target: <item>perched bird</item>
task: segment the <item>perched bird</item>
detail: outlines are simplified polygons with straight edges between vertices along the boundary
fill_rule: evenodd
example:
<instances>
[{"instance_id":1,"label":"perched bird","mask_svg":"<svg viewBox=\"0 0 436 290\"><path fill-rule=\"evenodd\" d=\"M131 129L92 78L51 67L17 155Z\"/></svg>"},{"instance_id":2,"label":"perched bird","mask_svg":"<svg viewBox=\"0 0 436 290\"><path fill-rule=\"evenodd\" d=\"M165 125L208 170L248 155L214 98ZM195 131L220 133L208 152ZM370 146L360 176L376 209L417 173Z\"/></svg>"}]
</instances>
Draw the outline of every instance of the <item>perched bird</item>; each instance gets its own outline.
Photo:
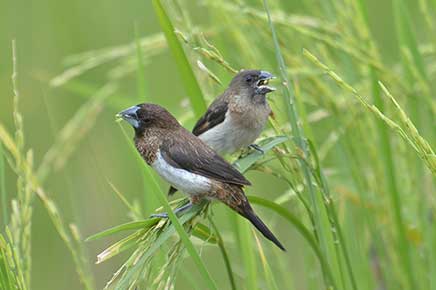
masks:
<instances>
[{"instance_id":1,"label":"perched bird","mask_svg":"<svg viewBox=\"0 0 436 290\"><path fill-rule=\"evenodd\" d=\"M277 245L280 249L285 250L280 242L254 212L243 191L243 186L251 184L247 179L201 140L182 127L176 119L166 110L158 105L150 104L141 104L124 110L117 115L132 125L135 131L135 146L147 164L153 168L161 177L173 186L188 194L190 198L190 203L176 210L177 213L185 210L203 199L212 200L219 200L247 219L267 238Z\"/></svg>"},{"instance_id":2,"label":"perched bird","mask_svg":"<svg viewBox=\"0 0 436 290\"><path fill-rule=\"evenodd\" d=\"M275 90L275 88L268 86L268 82L275 77L270 73L265 71L255 70L242 70L234 77L225 92L216 98L209 107L207 111L197 122L192 130L193 134L197 136L220 154L233 153L241 148L250 146L258 150L260 148L253 144L260 134L264 127L271 113L271 109L266 100L266 94Z\"/></svg>"},{"instance_id":3,"label":"perched bird","mask_svg":"<svg viewBox=\"0 0 436 290\"><path fill-rule=\"evenodd\" d=\"M220 154L230 154L244 147L250 147L264 153L254 142L258 137L263 129L271 113L271 109L266 99L266 94L275 91L275 88L268 86L268 82L275 77L271 73L259 70L242 70L233 78L228 88L212 102L205 114L198 120L193 129L192 133L197 136ZM173 195L178 189L171 186L167 195Z\"/></svg>"}]
</instances>

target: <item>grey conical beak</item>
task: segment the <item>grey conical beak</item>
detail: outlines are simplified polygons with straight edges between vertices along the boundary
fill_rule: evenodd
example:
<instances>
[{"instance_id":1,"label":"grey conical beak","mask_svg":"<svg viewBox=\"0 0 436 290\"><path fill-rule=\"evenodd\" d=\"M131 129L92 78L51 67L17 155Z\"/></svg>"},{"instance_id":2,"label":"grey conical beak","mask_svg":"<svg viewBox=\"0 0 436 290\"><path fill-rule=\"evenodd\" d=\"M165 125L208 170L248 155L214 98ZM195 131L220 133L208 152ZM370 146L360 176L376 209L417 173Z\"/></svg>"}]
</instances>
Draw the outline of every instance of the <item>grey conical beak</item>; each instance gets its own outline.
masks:
<instances>
[{"instance_id":1,"label":"grey conical beak","mask_svg":"<svg viewBox=\"0 0 436 290\"><path fill-rule=\"evenodd\" d=\"M119 118L123 119L136 128L139 126L138 116L137 115L137 111L141 108L138 106L133 106L120 112L115 116L118 118Z\"/></svg>"}]
</instances>

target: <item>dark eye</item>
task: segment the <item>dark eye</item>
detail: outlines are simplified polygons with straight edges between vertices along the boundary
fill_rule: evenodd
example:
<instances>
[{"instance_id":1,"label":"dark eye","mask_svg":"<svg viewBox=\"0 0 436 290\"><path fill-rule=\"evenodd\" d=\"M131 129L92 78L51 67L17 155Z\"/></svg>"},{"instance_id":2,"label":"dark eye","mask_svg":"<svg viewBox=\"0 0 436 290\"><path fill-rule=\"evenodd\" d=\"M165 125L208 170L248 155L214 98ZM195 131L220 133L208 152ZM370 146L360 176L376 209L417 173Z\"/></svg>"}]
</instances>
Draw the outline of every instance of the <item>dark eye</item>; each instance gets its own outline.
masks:
<instances>
[{"instance_id":1,"label":"dark eye","mask_svg":"<svg viewBox=\"0 0 436 290\"><path fill-rule=\"evenodd\" d=\"M149 118L143 118L142 122L143 121L145 123L150 123L151 121L151 119Z\"/></svg>"},{"instance_id":2,"label":"dark eye","mask_svg":"<svg viewBox=\"0 0 436 290\"><path fill-rule=\"evenodd\" d=\"M247 76L245 79L247 83L251 83L253 79L253 77L251 76Z\"/></svg>"}]
</instances>

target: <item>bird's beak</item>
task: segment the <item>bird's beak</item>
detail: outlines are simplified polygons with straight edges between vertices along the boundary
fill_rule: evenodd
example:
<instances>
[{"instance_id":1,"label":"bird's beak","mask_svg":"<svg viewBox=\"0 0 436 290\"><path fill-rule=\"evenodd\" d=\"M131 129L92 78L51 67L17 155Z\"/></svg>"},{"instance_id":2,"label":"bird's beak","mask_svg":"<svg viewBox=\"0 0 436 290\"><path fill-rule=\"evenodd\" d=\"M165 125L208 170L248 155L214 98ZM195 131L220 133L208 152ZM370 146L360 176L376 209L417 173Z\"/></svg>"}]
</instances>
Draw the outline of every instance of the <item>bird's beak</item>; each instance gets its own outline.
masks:
<instances>
[{"instance_id":1,"label":"bird's beak","mask_svg":"<svg viewBox=\"0 0 436 290\"><path fill-rule=\"evenodd\" d=\"M261 71L260 74L260 79L268 80L273 79L276 77L270 73L266 71Z\"/></svg>"},{"instance_id":2,"label":"bird's beak","mask_svg":"<svg viewBox=\"0 0 436 290\"><path fill-rule=\"evenodd\" d=\"M268 86L269 80L274 79L275 79L275 76L270 73L266 71L261 71L259 77L259 79L256 85L257 85L256 92L257 94L261 94L263 95L276 90L274 87L272 87Z\"/></svg>"},{"instance_id":3,"label":"bird's beak","mask_svg":"<svg viewBox=\"0 0 436 290\"><path fill-rule=\"evenodd\" d=\"M133 106L129 108L118 113L116 116L117 119L123 119L136 128L139 126L138 116L137 115L137 111L141 108L138 106Z\"/></svg>"}]
</instances>

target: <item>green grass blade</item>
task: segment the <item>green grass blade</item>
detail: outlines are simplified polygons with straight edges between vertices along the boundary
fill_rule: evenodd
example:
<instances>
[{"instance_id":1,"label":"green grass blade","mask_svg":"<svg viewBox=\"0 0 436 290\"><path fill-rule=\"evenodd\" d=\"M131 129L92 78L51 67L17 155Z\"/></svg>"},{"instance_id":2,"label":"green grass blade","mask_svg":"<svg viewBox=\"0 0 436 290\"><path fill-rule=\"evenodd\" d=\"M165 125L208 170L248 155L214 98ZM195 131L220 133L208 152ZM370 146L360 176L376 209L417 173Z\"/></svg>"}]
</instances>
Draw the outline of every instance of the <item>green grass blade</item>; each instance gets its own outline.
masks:
<instances>
[{"instance_id":1,"label":"green grass blade","mask_svg":"<svg viewBox=\"0 0 436 290\"><path fill-rule=\"evenodd\" d=\"M288 119L291 125L292 132L296 144L301 150L303 154L303 158L308 158L310 154L305 141L305 137L303 132L299 125L299 120L295 104L295 96L286 72L287 70L280 47L279 42L269 10L267 0L263 0L263 4L268 18L268 22L272 35L274 45L274 49L281 77L284 85L283 94L283 100L287 113ZM322 209L323 203L321 196L316 191L313 184L310 167L302 160L300 160L300 165L306 184L309 195L314 216L314 230L320 242L322 251L329 260L333 261L333 256L330 252L332 247L332 243L331 238L326 230L330 226L330 221ZM337 269L334 262L331 262L333 269ZM336 272L342 273L339 269Z\"/></svg>"},{"instance_id":2,"label":"green grass blade","mask_svg":"<svg viewBox=\"0 0 436 290\"><path fill-rule=\"evenodd\" d=\"M239 171L244 172L252 165L257 161L265 157L265 154L275 147L276 146L288 140L288 137L282 136L276 136L278 137L273 137L262 140L259 145L260 147L263 151L263 153L259 152L255 150L246 156L243 157L237 160L234 164L238 169Z\"/></svg>"},{"instance_id":3,"label":"green grass blade","mask_svg":"<svg viewBox=\"0 0 436 290\"><path fill-rule=\"evenodd\" d=\"M152 0L153 6L156 14L159 20L160 27L164 33L180 74L187 93L196 117L199 118L206 111L206 104L202 93L191 66L186 56L182 46L176 36L174 28L160 0Z\"/></svg>"},{"instance_id":4,"label":"green grass blade","mask_svg":"<svg viewBox=\"0 0 436 290\"><path fill-rule=\"evenodd\" d=\"M129 249L135 245L136 245L139 239L144 233L147 230L139 230L135 232L124 238L113 244L106 249L97 256L97 260L96 264L99 264Z\"/></svg>"},{"instance_id":5,"label":"green grass blade","mask_svg":"<svg viewBox=\"0 0 436 290\"><path fill-rule=\"evenodd\" d=\"M13 249L12 249L15 245L8 243L4 237L0 233L0 289L21 290L25 290L26 286L24 283L24 278L22 275L22 270L19 268L20 264L16 262L16 257L13 253Z\"/></svg>"},{"instance_id":6,"label":"green grass blade","mask_svg":"<svg viewBox=\"0 0 436 290\"><path fill-rule=\"evenodd\" d=\"M408 47L412 53L413 59L418 70L422 77L427 81L427 74L422 57L419 51L418 45L415 37L415 33L413 32L409 12L407 5L404 0L393 0L394 12L394 17L396 24L398 37L401 43L400 44Z\"/></svg>"},{"instance_id":7,"label":"green grass blade","mask_svg":"<svg viewBox=\"0 0 436 290\"><path fill-rule=\"evenodd\" d=\"M92 241L118 233L122 231L138 229L146 229L150 227L159 221L158 217L146 220L130 222L113 227L95 234L85 239L87 240L84 241Z\"/></svg>"},{"instance_id":8,"label":"green grass blade","mask_svg":"<svg viewBox=\"0 0 436 290\"><path fill-rule=\"evenodd\" d=\"M149 258L157 254L162 247L164 243L170 239L177 231L173 223L167 224L167 221L162 221L168 225L166 225L162 231L149 247L144 250L143 248L137 249L135 252L128 260L125 264L130 264L130 267L126 270L125 274L118 282L115 289L128 289L129 285L136 280L135 277L138 278L140 274L148 263ZM201 209L200 206L194 206L188 211L183 215L179 219L182 225L196 216ZM141 234L138 238L142 238ZM118 248L113 248L116 250Z\"/></svg>"},{"instance_id":9,"label":"green grass blade","mask_svg":"<svg viewBox=\"0 0 436 290\"><path fill-rule=\"evenodd\" d=\"M263 267L264 274L268 288L269 289L273 290L277 290L279 289L276 282L273 274L270 267L265 254L263 250L262 245L257 235L254 231L254 229L252 229L254 238L255 238L256 244L261 262Z\"/></svg>"},{"instance_id":10,"label":"green grass blade","mask_svg":"<svg viewBox=\"0 0 436 290\"><path fill-rule=\"evenodd\" d=\"M218 243L218 239L207 226L201 223L199 223L193 228L192 233L192 235L200 239L209 243L216 244Z\"/></svg>"},{"instance_id":11,"label":"green grass blade","mask_svg":"<svg viewBox=\"0 0 436 290\"><path fill-rule=\"evenodd\" d=\"M209 215L209 220L211 224L212 228L213 228L218 240L218 245L224 260L225 265L231 286L231 290L235 290L237 289L235 279L233 273L232 267L227 252L226 248L225 248L223 240L216 225L213 221L211 217Z\"/></svg>"},{"instance_id":12,"label":"green grass blade","mask_svg":"<svg viewBox=\"0 0 436 290\"><path fill-rule=\"evenodd\" d=\"M130 211L131 214L133 215L134 219L141 220L143 217L143 215L140 209L141 208L136 207L130 203L124 195L108 180L107 181L108 183L113 190L117 196L122 202Z\"/></svg>"},{"instance_id":13,"label":"green grass blade","mask_svg":"<svg viewBox=\"0 0 436 290\"><path fill-rule=\"evenodd\" d=\"M335 228L334 235L335 243L335 247L337 248L338 262L342 258L339 256L341 251L344 258L346 265L348 273L348 277L350 280L353 289L358 289L349 253L339 220L337 212L325 177L321 169L319 158L314 145L310 140L308 140L309 146L311 150L313 156L315 160L315 171L315 175L318 179L318 183L322 189L326 200L325 205L327 210L329 214L329 218L332 219L332 224Z\"/></svg>"},{"instance_id":14,"label":"green grass blade","mask_svg":"<svg viewBox=\"0 0 436 290\"><path fill-rule=\"evenodd\" d=\"M259 285L257 269L257 261L255 253L252 249L255 247L253 239L253 235L251 229L251 224L249 224L247 220L241 218L237 215L232 213L235 226L235 230L237 231L238 251L239 249L242 259L242 265L244 269L246 285L247 285L247 289L259 289Z\"/></svg>"}]
</instances>

